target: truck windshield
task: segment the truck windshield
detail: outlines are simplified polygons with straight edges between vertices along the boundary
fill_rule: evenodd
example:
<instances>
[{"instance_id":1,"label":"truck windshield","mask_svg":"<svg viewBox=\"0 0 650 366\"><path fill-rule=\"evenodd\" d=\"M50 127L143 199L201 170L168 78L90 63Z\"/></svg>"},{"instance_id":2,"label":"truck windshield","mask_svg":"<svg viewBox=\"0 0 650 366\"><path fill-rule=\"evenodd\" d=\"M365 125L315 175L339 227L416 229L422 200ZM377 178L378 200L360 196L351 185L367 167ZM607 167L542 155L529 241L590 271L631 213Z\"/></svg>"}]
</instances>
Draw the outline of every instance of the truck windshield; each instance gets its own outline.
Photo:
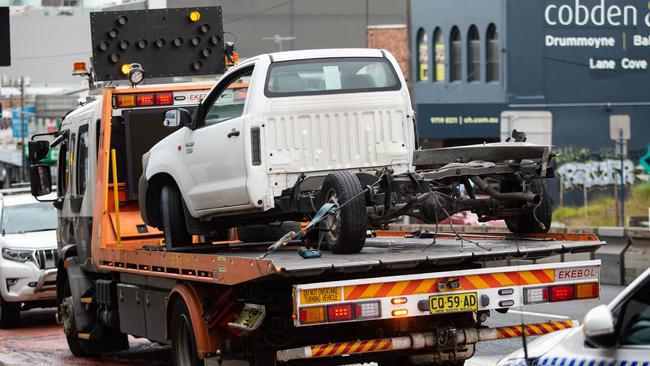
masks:
<instances>
[{"instance_id":1,"label":"truck windshield","mask_svg":"<svg viewBox=\"0 0 650 366\"><path fill-rule=\"evenodd\" d=\"M19 205L5 206L2 215L2 230L7 234L13 234L38 231L55 230L57 225L57 215L54 206L50 203L32 203L28 204L23 204Z\"/></svg>"},{"instance_id":2,"label":"truck windshield","mask_svg":"<svg viewBox=\"0 0 650 366\"><path fill-rule=\"evenodd\" d=\"M398 90L401 86L394 69L387 59L374 57L375 58L342 58L320 59L278 62L271 64L266 83L265 95L269 97L281 97L303 95L313 95Z\"/></svg>"}]
</instances>

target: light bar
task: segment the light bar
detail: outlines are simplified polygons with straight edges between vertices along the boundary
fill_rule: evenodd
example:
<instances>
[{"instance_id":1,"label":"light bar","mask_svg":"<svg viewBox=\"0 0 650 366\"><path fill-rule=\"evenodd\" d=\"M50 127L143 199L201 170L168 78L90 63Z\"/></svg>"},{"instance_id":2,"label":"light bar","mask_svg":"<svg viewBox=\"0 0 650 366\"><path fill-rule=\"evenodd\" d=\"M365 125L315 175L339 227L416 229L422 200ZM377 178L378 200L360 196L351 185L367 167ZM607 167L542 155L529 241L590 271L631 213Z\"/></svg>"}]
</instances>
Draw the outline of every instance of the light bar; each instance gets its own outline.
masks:
<instances>
[{"instance_id":1,"label":"light bar","mask_svg":"<svg viewBox=\"0 0 650 366\"><path fill-rule=\"evenodd\" d=\"M116 94L114 101L114 107L121 108L128 108L137 106L140 107L167 105L174 105L174 96L172 92L159 92L157 93L148 93L126 94Z\"/></svg>"}]
</instances>

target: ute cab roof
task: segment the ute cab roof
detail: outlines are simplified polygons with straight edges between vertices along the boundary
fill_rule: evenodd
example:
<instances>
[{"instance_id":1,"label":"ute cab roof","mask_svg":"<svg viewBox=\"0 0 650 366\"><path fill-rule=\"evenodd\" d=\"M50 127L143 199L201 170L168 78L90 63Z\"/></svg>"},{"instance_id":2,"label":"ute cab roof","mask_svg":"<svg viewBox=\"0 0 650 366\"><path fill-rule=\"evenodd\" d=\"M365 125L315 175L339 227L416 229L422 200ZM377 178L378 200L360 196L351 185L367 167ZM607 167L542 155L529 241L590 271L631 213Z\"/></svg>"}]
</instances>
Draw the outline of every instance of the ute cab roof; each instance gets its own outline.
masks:
<instances>
[{"instance_id":1,"label":"ute cab roof","mask_svg":"<svg viewBox=\"0 0 650 366\"><path fill-rule=\"evenodd\" d=\"M301 50L277 52L268 54L268 55L274 62L299 60L306 59L329 58L344 57L385 57L382 51L377 49L363 48L334 48L332 49L319 49Z\"/></svg>"}]
</instances>

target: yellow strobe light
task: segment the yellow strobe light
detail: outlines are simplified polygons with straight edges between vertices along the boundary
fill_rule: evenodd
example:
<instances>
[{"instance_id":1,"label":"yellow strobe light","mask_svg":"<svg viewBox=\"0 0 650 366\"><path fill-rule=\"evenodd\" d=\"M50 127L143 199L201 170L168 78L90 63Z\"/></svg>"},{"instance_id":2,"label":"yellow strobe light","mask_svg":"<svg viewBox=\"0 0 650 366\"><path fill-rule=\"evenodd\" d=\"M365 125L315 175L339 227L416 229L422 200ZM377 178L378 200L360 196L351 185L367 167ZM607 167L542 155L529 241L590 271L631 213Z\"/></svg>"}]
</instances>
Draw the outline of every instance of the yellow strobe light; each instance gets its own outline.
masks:
<instances>
[{"instance_id":1,"label":"yellow strobe light","mask_svg":"<svg viewBox=\"0 0 650 366\"><path fill-rule=\"evenodd\" d=\"M191 11L188 16L188 19L192 22L197 22L200 20L201 16L200 12L195 10L196 11Z\"/></svg>"},{"instance_id":2,"label":"yellow strobe light","mask_svg":"<svg viewBox=\"0 0 650 366\"><path fill-rule=\"evenodd\" d=\"M121 73L124 75L128 75L131 68L131 65L129 64L123 64L120 69Z\"/></svg>"}]
</instances>

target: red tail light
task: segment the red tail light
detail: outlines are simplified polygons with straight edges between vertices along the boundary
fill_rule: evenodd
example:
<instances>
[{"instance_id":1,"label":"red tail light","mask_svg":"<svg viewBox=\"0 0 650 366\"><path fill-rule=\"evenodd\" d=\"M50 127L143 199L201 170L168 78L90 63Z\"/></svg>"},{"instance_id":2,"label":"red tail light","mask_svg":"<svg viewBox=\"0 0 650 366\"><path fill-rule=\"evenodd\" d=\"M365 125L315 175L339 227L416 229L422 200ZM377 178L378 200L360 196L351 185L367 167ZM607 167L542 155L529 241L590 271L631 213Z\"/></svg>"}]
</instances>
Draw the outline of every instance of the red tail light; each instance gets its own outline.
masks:
<instances>
[{"instance_id":1,"label":"red tail light","mask_svg":"<svg viewBox=\"0 0 650 366\"><path fill-rule=\"evenodd\" d=\"M335 305L328 305L328 321L333 322L353 320L354 315L353 312L353 308L352 304L339 304Z\"/></svg>"},{"instance_id":2,"label":"red tail light","mask_svg":"<svg viewBox=\"0 0 650 366\"><path fill-rule=\"evenodd\" d=\"M550 302L562 301L566 301L574 299L575 297L574 285L572 284L570 285L559 285L550 287Z\"/></svg>"},{"instance_id":3,"label":"red tail light","mask_svg":"<svg viewBox=\"0 0 650 366\"><path fill-rule=\"evenodd\" d=\"M173 97L173 93L169 92L165 92L167 93L156 93L155 96L155 104L158 105L172 105L174 102Z\"/></svg>"},{"instance_id":4,"label":"red tail light","mask_svg":"<svg viewBox=\"0 0 650 366\"><path fill-rule=\"evenodd\" d=\"M154 105L154 94L146 93L144 94L136 94L136 102L137 106L149 106Z\"/></svg>"}]
</instances>

